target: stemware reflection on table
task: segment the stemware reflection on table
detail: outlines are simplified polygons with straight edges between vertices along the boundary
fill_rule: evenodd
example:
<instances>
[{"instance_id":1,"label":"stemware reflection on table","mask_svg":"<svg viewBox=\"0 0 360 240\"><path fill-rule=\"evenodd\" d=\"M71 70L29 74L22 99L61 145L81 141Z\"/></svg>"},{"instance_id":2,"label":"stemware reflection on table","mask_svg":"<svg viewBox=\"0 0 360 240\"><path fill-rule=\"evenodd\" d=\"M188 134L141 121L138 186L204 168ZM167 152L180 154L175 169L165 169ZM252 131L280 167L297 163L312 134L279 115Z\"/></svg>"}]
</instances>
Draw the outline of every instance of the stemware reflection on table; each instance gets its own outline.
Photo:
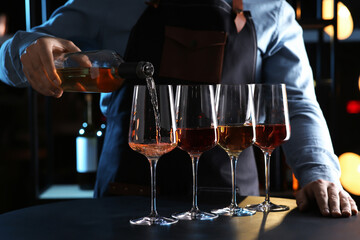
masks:
<instances>
[{"instance_id":1,"label":"stemware reflection on table","mask_svg":"<svg viewBox=\"0 0 360 240\"><path fill-rule=\"evenodd\" d=\"M193 184L192 191L193 193L192 208L188 211L181 213L176 213L172 215L174 218L184 220L211 220L217 218L217 214L210 213L202 211L199 209L197 201L197 175L199 159L202 153L216 146L217 139L216 134L216 125L217 127L215 110L214 91L212 85L178 85L176 92L176 109L177 129L176 134L178 147L186 152L190 155L192 162Z\"/></svg>"},{"instance_id":2,"label":"stemware reflection on table","mask_svg":"<svg viewBox=\"0 0 360 240\"><path fill-rule=\"evenodd\" d=\"M159 215L156 209L156 167L159 157L172 150L176 147L176 139L175 135L176 127L174 107L172 86L168 85L160 85L156 86L156 92L150 91L154 94L152 99L147 87L144 85L138 85L134 87L129 134L129 146L134 150L146 156L150 163L151 177L151 211L148 216L130 220L130 223L136 225L167 225L175 223L179 220L176 219L163 217Z\"/></svg>"},{"instance_id":3,"label":"stemware reflection on table","mask_svg":"<svg viewBox=\"0 0 360 240\"><path fill-rule=\"evenodd\" d=\"M217 85L216 96L217 115L218 123L217 129L218 145L226 151L230 159L232 179L232 198L229 206L221 209L212 210L212 212L220 215L235 216L250 216L256 213L255 211L245 209L238 206L236 198L236 167L239 155L245 149L252 145L255 139L255 130L254 113L252 92L250 85L221 85Z\"/></svg>"},{"instance_id":4,"label":"stemware reflection on table","mask_svg":"<svg viewBox=\"0 0 360 240\"><path fill-rule=\"evenodd\" d=\"M269 188L270 180L270 170L269 168L271 155L274 149L282 144L290 138L290 129L287 99L286 88L285 84L253 84L254 99L256 132L256 138L255 145L259 147L264 155L265 167L265 199L263 203L246 206L246 209L259 211L260 212L272 212L289 210L288 206L274 204L270 200Z\"/></svg>"}]
</instances>

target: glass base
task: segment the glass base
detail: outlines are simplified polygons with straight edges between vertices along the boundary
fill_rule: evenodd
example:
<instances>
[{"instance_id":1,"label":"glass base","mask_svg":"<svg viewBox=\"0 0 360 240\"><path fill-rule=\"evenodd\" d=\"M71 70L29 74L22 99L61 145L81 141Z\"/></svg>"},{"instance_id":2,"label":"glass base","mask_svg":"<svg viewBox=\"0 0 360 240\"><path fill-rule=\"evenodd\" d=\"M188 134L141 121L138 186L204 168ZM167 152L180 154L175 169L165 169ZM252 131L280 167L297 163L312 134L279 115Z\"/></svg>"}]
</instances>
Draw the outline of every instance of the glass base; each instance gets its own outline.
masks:
<instances>
[{"instance_id":1,"label":"glass base","mask_svg":"<svg viewBox=\"0 0 360 240\"><path fill-rule=\"evenodd\" d=\"M280 205L274 204L270 202L265 201L259 204L249 205L248 205L244 208L248 210L253 210L259 212L276 212L285 211L289 210L289 207L284 205Z\"/></svg>"},{"instance_id":2,"label":"glass base","mask_svg":"<svg viewBox=\"0 0 360 240\"><path fill-rule=\"evenodd\" d=\"M169 218L158 216L146 216L148 217L137 218L139 219L134 219L130 220L130 223L134 225L149 225L147 226L154 225L170 225L178 222L178 220L176 219Z\"/></svg>"},{"instance_id":3,"label":"glass base","mask_svg":"<svg viewBox=\"0 0 360 240\"><path fill-rule=\"evenodd\" d=\"M232 216L236 217L247 216L251 216L255 214L257 212L254 210L250 210L237 206L235 207L227 207L219 209L216 209L211 211L212 213L224 216Z\"/></svg>"},{"instance_id":4,"label":"glass base","mask_svg":"<svg viewBox=\"0 0 360 240\"><path fill-rule=\"evenodd\" d=\"M179 220L212 220L217 218L218 216L217 214L209 213L198 210L199 211L188 211L186 212L173 214L172 217Z\"/></svg>"}]
</instances>

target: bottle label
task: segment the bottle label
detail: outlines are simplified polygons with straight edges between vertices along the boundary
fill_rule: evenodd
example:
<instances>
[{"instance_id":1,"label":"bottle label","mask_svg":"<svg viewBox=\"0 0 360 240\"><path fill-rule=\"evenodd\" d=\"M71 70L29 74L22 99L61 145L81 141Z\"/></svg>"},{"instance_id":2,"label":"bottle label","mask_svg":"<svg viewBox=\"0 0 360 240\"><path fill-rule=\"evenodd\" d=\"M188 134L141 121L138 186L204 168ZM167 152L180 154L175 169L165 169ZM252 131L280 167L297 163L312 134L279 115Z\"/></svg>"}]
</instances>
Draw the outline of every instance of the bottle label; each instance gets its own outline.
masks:
<instances>
[{"instance_id":1,"label":"bottle label","mask_svg":"<svg viewBox=\"0 0 360 240\"><path fill-rule=\"evenodd\" d=\"M98 157L97 144L97 138L95 137L77 137L76 140L76 164L77 172L81 173L94 172L97 170L97 161Z\"/></svg>"}]
</instances>

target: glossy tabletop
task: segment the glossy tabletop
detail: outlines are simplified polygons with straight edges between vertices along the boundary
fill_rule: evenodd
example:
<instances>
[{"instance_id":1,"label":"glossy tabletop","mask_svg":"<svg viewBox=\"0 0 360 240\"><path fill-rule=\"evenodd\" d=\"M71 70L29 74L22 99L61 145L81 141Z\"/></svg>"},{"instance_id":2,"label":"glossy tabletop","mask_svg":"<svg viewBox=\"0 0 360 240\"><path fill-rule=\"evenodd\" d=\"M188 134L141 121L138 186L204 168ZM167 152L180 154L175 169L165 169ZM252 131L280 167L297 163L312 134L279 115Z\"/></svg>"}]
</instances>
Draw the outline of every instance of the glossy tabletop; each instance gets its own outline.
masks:
<instances>
[{"instance_id":1,"label":"glossy tabletop","mask_svg":"<svg viewBox=\"0 0 360 240\"><path fill-rule=\"evenodd\" d=\"M76 200L66 201L35 206L6 213L0 215L0 239L34 239L38 240L45 239L50 240L63 239L98 239L102 240L111 239L137 239L141 240L150 239L158 240L173 239L221 240L260 239L360 239L360 217L340 218L324 218L317 212L300 213L296 207L295 199L271 198L274 203L288 205L291 209L285 212L257 213L253 216L243 217L227 217L221 216L215 220L209 221L182 221L170 226L134 226L129 223L129 219L144 216L149 213L150 199L145 197L108 197L110 198ZM175 212L187 210L191 207L191 202L183 201L158 199L158 210L161 215L168 216ZM246 197L239 200L241 206L261 202L264 197ZM199 201L199 205L202 210L209 210L224 206L224 204L206 204Z\"/></svg>"}]
</instances>

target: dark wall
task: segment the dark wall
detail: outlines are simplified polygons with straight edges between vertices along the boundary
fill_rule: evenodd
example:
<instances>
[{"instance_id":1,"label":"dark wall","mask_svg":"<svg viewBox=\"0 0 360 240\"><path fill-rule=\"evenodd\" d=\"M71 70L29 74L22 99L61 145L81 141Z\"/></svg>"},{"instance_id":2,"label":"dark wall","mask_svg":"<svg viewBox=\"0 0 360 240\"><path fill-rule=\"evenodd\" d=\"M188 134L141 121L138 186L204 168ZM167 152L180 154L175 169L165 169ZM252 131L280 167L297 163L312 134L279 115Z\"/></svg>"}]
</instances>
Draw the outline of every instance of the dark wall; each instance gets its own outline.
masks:
<instances>
[{"instance_id":1,"label":"dark wall","mask_svg":"<svg viewBox=\"0 0 360 240\"><path fill-rule=\"evenodd\" d=\"M30 147L34 140L30 134L29 117L29 101L28 88L13 88L0 82L0 109L1 113L0 121L0 213L19 208L39 203L35 196L35 178L39 179L36 187L40 193L51 183L63 184L76 182L75 138L83 120L83 114L85 106L84 95L75 93L66 93L59 99L47 98L35 93L37 101L37 110L36 115L38 122L38 157L39 161L38 172L34 173L34 165L32 160ZM6 13L8 20L8 32L10 36L18 30L25 30L25 1L11 0L0 4L0 13ZM48 15L55 9L67 1L61 0L47 1ZM33 9L36 16L34 22L41 23L40 1L37 1ZM99 101L97 96L94 101ZM52 151L48 146L52 145Z\"/></svg>"},{"instance_id":2,"label":"dark wall","mask_svg":"<svg viewBox=\"0 0 360 240\"><path fill-rule=\"evenodd\" d=\"M5 0L0 2L0 14L6 14L7 16L8 34L12 34L19 30L26 30L25 17L25 0L13 0L9 1ZM36 17L34 18L36 19L34 24L41 24L41 0L31 1L33 6L32 10L34 11ZM53 11L58 7L65 3L67 0L47 0L47 15L50 16Z\"/></svg>"}]
</instances>

